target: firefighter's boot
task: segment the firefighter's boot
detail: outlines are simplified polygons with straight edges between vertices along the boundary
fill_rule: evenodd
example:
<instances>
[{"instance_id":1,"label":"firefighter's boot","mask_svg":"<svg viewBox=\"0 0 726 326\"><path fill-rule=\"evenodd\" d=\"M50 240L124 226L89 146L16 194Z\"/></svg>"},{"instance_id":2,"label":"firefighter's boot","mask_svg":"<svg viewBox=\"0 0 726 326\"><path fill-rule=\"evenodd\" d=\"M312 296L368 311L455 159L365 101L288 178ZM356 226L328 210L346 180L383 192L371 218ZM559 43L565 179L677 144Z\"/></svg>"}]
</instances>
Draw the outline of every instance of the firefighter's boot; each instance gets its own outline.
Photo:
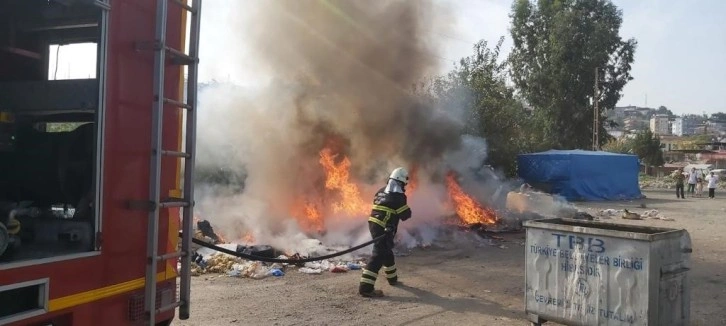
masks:
<instances>
[{"instance_id":1,"label":"firefighter's boot","mask_svg":"<svg viewBox=\"0 0 726 326\"><path fill-rule=\"evenodd\" d=\"M383 295L382 291L373 289L377 278L377 274L371 271L362 268L362 275L360 280L359 291L359 295L366 297L382 297Z\"/></svg>"}]
</instances>

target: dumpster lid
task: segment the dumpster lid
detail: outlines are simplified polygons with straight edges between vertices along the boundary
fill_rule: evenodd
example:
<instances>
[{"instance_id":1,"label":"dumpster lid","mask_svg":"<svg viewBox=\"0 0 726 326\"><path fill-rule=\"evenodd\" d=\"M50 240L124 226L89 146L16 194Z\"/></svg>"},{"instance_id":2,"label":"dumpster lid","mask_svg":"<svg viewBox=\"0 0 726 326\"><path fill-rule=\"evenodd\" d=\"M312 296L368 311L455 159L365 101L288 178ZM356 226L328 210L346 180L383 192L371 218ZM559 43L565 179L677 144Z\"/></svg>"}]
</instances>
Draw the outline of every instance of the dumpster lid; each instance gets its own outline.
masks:
<instances>
[{"instance_id":1,"label":"dumpster lid","mask_svg":"<svg viewBox=\"0 0 726 326\"><path fill-rule=\"evenodd\" d=\"M564 218L552 218L548 219L543 219L524 221L522 225L526 228L537 228L557 230L569 232L592 234L628 239L648 241L652 241L675 237L679 237L687 230L681 229L665 228L644 226L592 221Z\"/></svg>"}]
</instances>

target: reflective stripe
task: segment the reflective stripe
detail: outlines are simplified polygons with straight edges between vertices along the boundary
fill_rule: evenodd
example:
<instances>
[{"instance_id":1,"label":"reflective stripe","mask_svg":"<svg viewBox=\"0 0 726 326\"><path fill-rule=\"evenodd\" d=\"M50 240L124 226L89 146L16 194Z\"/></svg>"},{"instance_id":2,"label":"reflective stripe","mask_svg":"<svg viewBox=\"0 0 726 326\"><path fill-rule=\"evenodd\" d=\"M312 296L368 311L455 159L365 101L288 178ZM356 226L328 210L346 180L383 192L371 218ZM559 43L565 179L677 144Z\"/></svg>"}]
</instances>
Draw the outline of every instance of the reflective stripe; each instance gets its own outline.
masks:
<instances>
[{"instance_id":1,"label":"reflective stripe","mask_svg":"<svg viewBox=\"0 0 726 326\"><path fill-rule=\"evenodd\" d=\"M375 223L381 227L385 228L390 220L393 214L399 214L409 209L410 209L408 205L404 205L396 210L391 209L391 208L379 205L373 205L371 209L385 212L385 218L382 220L372 216L369 219L369 221Z\"/></svg>"},{"instance_id":2,"label":"reflective stripe","mask_svg":"<svg viewBox=\"0 0 726 326\"><path fill-rule=\"evenodd\" d=\"M385 228L389 221L391 217L391 215L396 213L395 210L389 208L384 206L377 205L373 205L372 209L381 211L386 212L385 217L382 221L379 219L375 217L371 216L369 219L370 222L373 222L384 228Z\"/></svg>"},{"instance_id":3,"label":"reflective stripe","mask_svg":"<svg viewBox=\"0 0 726 326\"><path fill-rule=\"evenodd\" d=\"M373 285L375 285L375 280L373 280L365 278L361 278L360 283L365 283Z\"/></svg>"},{"instance_id":4,"label":"reflective stripe","mask_svg":"<svg viewBox=\"0 0 726 326\"><path fill-rule=\"evenodd\" d=\"M380 210L389 213L395 213L395 210L392 209L384 206L378 205L373 205L372 209L376 210Z\"/></svg>"},{"instance_id":5,"label":"reflective stripe","mask_svg":"<svg viewBox=\"0 0 726 326\"><path fill-rule=\"evenodd\" d=\"M395 263L394 265L387 267L385 266L383 267L384 271L395 271L396 269Z\"/></svg>"},{"instance_id":6,"label":"reflective stripe","mask_svg":"<svg viewBox=\"0 0 726 326\"><path fill-rule=\"evenodd\" d=\"M409 206L408 205L404 205L402 206L395 211L398 215L399 214L409 209Z\"/></svg>"},{"instance_id":7,"label":"reflective stripe","mask_svg":"<svg viewBox=\"0 0 726 326\"><path fill-rule=\"evenodd\" d=\"M128 292L138 289L143 288L145 284L145 279L144 277L133 280L87 291L49 300L48 305L48 311L52 312L79 305ZM165 272L157 273L157 282L162 282L169 279Z\"/></svg>"},{"instance_id":8,"label":"reflective stripe","mask_svg":"<svg viewBox=\"0 0 726 326\"><path fill-rule=\"evenodd\" d=\"M397 272L393 271L395 272L388 274L386 274L386 277L389 279L398 277L397 276Z\"/></svg>"},{"instance_id":9,"label":"reflective stripe","mask_svg":"<svg viewBox=\"0 0 726 326\"><path fill-rule=\"evenodd\" d=\"M377 278L377 274L365 269L363 269L362 272L364 275L372 276L370 277Z\"/></svg>"},{"instance_id":10,"label":"reflective stripe","mask_svg":"<svg viewBox=\"0 0 726 326\"><path fill-rule=\"evenodd\" d=\"M384 228L386 227L386 223L374 217L369 217L368 221L371 222L372 222Z\"/></svg>"}]
</instances>

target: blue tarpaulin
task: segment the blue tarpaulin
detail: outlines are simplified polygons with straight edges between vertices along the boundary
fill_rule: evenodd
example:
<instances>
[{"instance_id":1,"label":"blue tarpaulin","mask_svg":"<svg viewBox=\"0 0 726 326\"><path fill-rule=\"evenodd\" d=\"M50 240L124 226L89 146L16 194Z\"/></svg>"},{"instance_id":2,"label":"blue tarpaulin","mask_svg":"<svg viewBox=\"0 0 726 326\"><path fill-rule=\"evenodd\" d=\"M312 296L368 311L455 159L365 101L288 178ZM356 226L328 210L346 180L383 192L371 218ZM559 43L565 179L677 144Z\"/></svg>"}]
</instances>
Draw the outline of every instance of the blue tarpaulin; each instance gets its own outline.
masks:
<instances>
[{"instance_id":1,"label":"blue tarpaulin","mask_svg":"<svg viewBox=\"0 0 726 326\"><path fill-rule=\"evenodd\" d=\"M570 201L587 201L622 200L642 198L638 182L639 166L638 156L598 151L570 150L550 150L543 152L518 155L518 175L526 182L536 187L542 188L551 193L560 195Z\"/></svg>"}]
</instances>

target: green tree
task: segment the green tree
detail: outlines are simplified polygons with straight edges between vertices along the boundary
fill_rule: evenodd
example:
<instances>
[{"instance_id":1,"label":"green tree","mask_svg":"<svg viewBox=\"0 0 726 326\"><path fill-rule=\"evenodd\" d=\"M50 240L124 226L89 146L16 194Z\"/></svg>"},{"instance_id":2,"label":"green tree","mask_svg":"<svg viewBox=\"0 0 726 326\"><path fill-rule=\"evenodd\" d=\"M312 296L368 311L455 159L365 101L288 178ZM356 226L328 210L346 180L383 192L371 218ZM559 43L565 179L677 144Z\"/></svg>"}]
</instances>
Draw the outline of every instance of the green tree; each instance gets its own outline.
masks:
<instances>
[{"instance_id":1,"label":"green tree","mask_svg":"<svg viewBox=\"0 0 726 326\"><path fill-rule=\"evenodd\" d=\"M628 154L632 154L632 141L628 139L610 139L607 143L602 146L602 150L608 152Z\"/></svg>"},{"instance_id":2,"label":"green tree","mask_svg":"<svg viewBox=\"0 0 726 326\"><path fill-rule=\"evenodd\" d=\"M539 143L539 138L532 128L528 112L516 97L513 88L507 85L507 62L500 59L500 51L503 40L502 37L494 48L489 48L487 42L482 40L474 45L472 55L461 59L451 72L446 75L434 79L418 91L443 105L452 104L465 108L468 115L466 133L483 137L488 141L488 164L501 168L509 175L516 174L516 154L533 150L532 144Z\"/></svg>"},{"instance_id":3,"label":"green tree","mask_svg":"<svg viewBox=\"0 0 726 326\"><path fill-rule=\"evenodd\" d=\"M574 148L590 148L592 139L595 72L598 68L598 103L601 118L606 110L613 109L620 98L623 87L632 79L630 72L637 41L630 39L625 41L618 35L622 21L622 12L608 0L569 0L553 1L541 0L533 3L528 0L516 0L512 5L511 22L511 33L514 45L510 58L512 79L524 98L533 108L545 141L555 148L569 149ZM609 140L604 129L606 119L602 118L599 132L601 145Z\"/></svg>"},{"instance_id":4,"label":"green tree","mask_svg":"<svg viewBox=\"0 0 726 326\"><path fill-rule=\"evenodd\" d=\"M664 106L660 106L655 112L657 114L666 114L669 116L674 116L674 114L668 108Z\"/></svg>"},{"instance_id":5,"label":"green tree","mask_svg":"<svg viewBox=\"0 0 726 326\"><path fill-rule=\"evenodd\" d=\"M645 131L638 133L631 142L632 149L632 153L636 154L647 166L661 166L665 163L662 152L660 139L649 130L645 130Z\"/></svg>"},{"instance_id":6,"label":"green tree","mask_svg":"<svg viewBox=\"0 0 726 326\"><path fill-rule=\"evenodd\" d=\"M726 113L720 112L715 113L711 114L710 119L713 121L726 121Z\"/></svg>"}]
</instances>

